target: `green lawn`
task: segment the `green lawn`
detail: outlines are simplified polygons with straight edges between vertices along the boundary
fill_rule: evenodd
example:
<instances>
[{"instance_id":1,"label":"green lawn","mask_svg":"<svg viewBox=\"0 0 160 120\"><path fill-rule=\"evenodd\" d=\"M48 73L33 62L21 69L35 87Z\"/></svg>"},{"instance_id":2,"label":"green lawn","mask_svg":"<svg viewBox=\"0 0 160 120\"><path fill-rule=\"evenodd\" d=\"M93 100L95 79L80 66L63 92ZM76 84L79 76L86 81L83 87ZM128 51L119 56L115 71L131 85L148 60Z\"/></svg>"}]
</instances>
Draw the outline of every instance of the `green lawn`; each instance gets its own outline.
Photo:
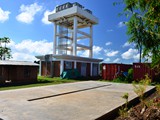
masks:
<instances>
[{"instance_id":1,"label":"green lawn","mask_svg":"<svg viewBox=\"0 0 160 120\"><path fill-rule=\"evenodd\" d=\"M0 87L0 91L5 90L17 89L24 88L34 87L41 86L52 85L56 84L69 83L74 82L78 82L79 80L64 79L61 79L58 77L51 78L39 76L38 78L38 82L33 84L23 85L10 86Z\"/></svg>"}]
</instances>

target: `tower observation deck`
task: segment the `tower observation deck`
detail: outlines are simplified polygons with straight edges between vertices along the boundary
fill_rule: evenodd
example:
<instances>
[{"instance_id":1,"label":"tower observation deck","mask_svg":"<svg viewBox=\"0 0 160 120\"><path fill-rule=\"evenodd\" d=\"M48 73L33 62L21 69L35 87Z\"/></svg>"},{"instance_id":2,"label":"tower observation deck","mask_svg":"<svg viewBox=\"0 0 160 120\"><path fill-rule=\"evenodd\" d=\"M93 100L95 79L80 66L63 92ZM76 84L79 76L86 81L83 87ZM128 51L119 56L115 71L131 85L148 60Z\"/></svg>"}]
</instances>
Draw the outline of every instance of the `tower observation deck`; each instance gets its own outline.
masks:
<instances>
[{"instance_id":1,"label":"tower observation deck","mask_svg":"<svg viewBox=\"0 0 160 120\"><path fill-rule=\"evenodd\" d=\"M95 17L89 9L85 9L83 6L76 2L74 3L72 3L69 2L62 5L56 7L56 13L51 14L47 17L49 21L54 23L54 37L53 54L56 55L70 55L77 56L77 52L86 50L89 51L89 58L92 58L93 36L93 25L98 24L98 18ZM88 45L80 44L80 40L82 44L83 40L87 40L88 41Z\"/></svg>"}]
</instances>

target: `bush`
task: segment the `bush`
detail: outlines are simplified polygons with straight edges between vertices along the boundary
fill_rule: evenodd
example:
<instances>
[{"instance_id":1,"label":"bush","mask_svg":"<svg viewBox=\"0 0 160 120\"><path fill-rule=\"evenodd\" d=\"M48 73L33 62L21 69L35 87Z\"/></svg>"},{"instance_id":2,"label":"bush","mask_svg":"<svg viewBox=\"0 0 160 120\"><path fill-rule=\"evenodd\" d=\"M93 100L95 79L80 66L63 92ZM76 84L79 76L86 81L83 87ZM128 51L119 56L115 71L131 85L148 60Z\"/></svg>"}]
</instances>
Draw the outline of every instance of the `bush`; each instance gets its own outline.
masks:
<instances>
[{"instance_id":1,"label":"bush","mask_svg":"<svg viewBox=\"0 0 160 120\"><path fill-rule=\"evenodd\" d=\"M126 81L128 81L128 83L132 83L133 79L133 68L131 68L128 70L128 74L126 78Z\"/></svg>"},{"instance_id":2,"label":"bush","mask_svg":"<svg viewBox=\"0 0 160 120\"><path fill-rule=\"evenodd\" d=\"M117 75L116 79L113 80L113 82L127 83L132 83L133 79L133 69L131 68L127 71L129 72L121 72ZM126 75L126 73L127 73L127 74Z\"/></svg>"}]
</instances>

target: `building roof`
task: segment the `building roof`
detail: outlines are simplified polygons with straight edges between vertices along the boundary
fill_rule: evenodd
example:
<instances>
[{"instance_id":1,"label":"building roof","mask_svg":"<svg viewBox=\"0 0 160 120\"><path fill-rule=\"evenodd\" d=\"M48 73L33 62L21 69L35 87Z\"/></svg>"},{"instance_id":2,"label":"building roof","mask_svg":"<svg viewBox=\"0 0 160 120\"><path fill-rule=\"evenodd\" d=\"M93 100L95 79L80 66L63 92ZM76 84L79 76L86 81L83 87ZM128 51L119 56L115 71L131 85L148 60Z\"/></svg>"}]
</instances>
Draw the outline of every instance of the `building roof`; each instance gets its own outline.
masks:
<instances>
[{"instance_id":1,"label":"building roof","mask_svg":"<svg viewBox=\"0 0 160 120\"><path fill-rule=\"evenodd\" d=\"M47 60L54 60L52 61L57 60L62 60L60 59L67 60L73 60L74 62L74 60L78 61L91 62L102 62L103 60L104 59L100 59L90 58L77 56L67 55L53 55L52 54L48 55L47 56L49 56L51 57ZM39 60L45 61L46 59L46 55L45 56L36 56L36 58L41 59Z\"/></svg>"},{"instance_id":2,"label":"building roof","mask_svg":"<svg viewBox=\"0 0 160 120\"><path fill-rule=\"evenodd\" d=\"M32 62L26 61L19 61L5 60L0 60L0 65L13 65L26 66L40 66L37 64Z\"/></svg>"}]
</instances>

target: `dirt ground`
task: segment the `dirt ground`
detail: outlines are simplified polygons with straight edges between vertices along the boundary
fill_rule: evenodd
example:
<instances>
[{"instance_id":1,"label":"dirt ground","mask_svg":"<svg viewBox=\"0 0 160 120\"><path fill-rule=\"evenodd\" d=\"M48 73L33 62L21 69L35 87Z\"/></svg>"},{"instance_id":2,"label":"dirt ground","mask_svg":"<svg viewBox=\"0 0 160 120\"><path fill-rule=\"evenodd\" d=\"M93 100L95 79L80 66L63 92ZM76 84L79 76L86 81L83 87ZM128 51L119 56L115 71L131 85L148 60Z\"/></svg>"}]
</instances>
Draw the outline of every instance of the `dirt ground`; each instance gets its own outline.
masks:
<instances>
[{"instance_id":1,"label":"dirt ground","mask_svg":"<svg viewBox=\"0 0 160 120\"><path fill-rule=\"evenodd\" d=\"M152 95L145 99L145 104L140 103L134 107L130 109L127 113L125 117L120 116L114 120L160 120L160 95L156 92L152 94Z\"/></svg>"}]
</instances>

